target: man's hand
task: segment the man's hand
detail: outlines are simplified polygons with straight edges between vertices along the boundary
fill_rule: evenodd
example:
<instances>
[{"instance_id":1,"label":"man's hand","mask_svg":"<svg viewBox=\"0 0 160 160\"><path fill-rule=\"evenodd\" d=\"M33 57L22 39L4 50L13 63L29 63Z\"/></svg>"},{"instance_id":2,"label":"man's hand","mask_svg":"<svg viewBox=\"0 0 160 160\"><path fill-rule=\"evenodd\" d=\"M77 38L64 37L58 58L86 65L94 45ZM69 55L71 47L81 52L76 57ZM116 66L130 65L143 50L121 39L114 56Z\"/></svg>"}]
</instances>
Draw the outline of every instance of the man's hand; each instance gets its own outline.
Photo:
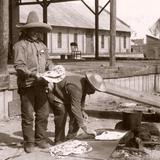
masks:
<instances>
[{"instance_id":1,"label":"man's hand","mask_svg":"<svg viewBox=\"0 0 160 160\"><path fill-rule=\"evenodd\" d=\"M82 128L85 133L89 135L93 135L95 137L97 135L95 131L91 129L89 129L85 126L80 127Z\"/></svg>"},{"instance_id":2,"label":"man's hand","mask_svg":"<svg viewBox=\"0 0 160 160\"><path fill-rule=\"evenodd\" d=\"M48 83L48 89L51 93L52 92L54 88L54 84L52 83Z\"/></svg>"},{"instance_id":3,"label":"man's hand","mask_svg":"<svg viewBox=\"0 0 160 160\"><path fill-rule=\"evenodd\" d=\"M34 78L38 80L42 78L41 77L42 74L37 72L37 73L32 72L32 74L31 72L29 76Z\"/></svg>"},{"instance_id":4,"label":"man's hand","mask_svg":"<svg viewBox=\"0 0 160 160\"><path fill-rule=\"evenodd\" d=\"M82 111L82 115L85 121L88 121L88 114L84 111Z\"/></svg>"},{"instance_id":5,"label":"man's hand","mask_svg":"<svg viewBox=\"0 0 160 160\"><path fill-rule=\"evenodd\" d=\"M42 77L41 78L42 74L40 73L36 73L36 75L35 75L37 80L41 79Z\"/></svg>"},{"instance_id":6,"label":"man's hand","mask_svg":"<svg viewBox=\"0 0 160 160\"><path fill-rule=\"evenodd\" d=\"M97 135L95 131L93 130L87 129L86 133L89 135L93 135L95 137Z\"/></svg>"}]
</instances>

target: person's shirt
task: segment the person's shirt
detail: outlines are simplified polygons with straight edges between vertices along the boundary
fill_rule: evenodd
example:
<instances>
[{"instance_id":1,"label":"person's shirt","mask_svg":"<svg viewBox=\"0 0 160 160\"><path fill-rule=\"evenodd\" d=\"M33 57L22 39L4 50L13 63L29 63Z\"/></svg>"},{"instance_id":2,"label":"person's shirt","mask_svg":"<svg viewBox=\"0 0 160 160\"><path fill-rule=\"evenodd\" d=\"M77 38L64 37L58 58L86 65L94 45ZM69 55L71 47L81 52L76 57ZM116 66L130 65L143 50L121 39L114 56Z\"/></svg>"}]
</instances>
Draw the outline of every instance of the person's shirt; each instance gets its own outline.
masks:
<instances>
[{"instance_id":1,"label":"person's shirt","mask_svg":"<svg viewBox=\"0 0 160 160\"><path fill-rule=\"evenodd\" d=\"M86 94L85 91L86 79L85 77L77 76L66 76L64 80L56 84L55 83L54 91L55 97L57 97L67 106L71 107L71 110L75 117L79 126L80 127L84 126L84 122L83 118L82 111L84 108Z\"/></svg>"},{"instance_id":2,"label":"person's shirt","mask_svg":"<svg viewBox=\"0 0 160 160\"><path fill-rule=\"evenodd\" d=\"M39 42L32 41L26 40L19 40L14 46L14 66L17 72L18 78L18 86L21 87L28 87L34 85L35 81L35 78L34 78L30 75L38 73L42 73L46 71L48 67L51 63L49 60L47 49L44 43L39 41Z\"/></svg>"}]
</instances>

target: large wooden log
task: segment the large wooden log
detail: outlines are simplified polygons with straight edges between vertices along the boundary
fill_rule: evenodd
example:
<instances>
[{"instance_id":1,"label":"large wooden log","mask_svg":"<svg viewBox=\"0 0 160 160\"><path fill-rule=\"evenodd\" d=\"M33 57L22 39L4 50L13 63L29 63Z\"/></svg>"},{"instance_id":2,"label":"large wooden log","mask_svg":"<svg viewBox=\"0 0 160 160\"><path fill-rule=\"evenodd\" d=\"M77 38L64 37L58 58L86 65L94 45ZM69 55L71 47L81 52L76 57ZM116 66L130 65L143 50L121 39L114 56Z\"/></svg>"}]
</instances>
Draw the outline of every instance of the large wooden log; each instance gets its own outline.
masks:
<instances>
[{"instance_id":1,"label":"large wooden log","mask_svg":"<svg viewBox=\"0 0 160 160\"><path fill-rule=\"evenodd\" d=\"M107 82L106 87L106 89L105 93L111 94L116 96L128 99L142 103L150 105L157 108L160 108L160 97L158 96L147 93L137 91L121 87L117 85Z\"/></svg>"}]
</instances>

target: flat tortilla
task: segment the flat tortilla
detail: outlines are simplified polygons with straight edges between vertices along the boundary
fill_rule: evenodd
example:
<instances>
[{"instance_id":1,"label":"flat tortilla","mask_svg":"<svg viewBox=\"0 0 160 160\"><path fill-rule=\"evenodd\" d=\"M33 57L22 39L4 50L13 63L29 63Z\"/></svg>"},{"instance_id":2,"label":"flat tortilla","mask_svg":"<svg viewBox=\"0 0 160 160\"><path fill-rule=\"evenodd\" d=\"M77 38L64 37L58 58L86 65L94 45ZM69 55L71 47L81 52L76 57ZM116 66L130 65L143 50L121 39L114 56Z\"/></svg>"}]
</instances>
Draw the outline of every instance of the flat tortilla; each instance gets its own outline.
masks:
<instances>
[{"instance_id":1,"label":"flat tortilla","mask_svg":"<svg viewBox=\"0 0 160 160\"><path fill-rule=\"evenodd\" d=\"M106 131L102 132L99 136L98 134L95 138L97 140L118 140L122 138L126 133L126 132L112 131Z\"/></svg>"}]
</instances>

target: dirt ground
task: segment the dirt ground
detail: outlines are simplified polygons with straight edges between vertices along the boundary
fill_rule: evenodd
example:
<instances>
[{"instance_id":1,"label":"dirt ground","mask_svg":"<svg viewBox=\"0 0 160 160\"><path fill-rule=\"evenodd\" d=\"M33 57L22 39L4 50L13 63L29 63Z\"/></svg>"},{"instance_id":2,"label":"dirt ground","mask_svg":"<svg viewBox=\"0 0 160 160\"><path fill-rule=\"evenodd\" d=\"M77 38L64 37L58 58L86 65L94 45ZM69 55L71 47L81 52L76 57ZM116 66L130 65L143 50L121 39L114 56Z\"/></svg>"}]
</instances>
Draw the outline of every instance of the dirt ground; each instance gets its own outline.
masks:
<instances>
[{"instance_id":1,"label":"dirt ground","mask_svg":"<svg viewBox=\"0 0 160 160\"><path fill-rule=\"evenodd\" d=\"M134 74L140 71L142 71L142 72L152 66L155 66L160 64L160 61L158 60L138 60L140 61L134 60L117 60L115 66L110 66L110 62L107 60L97 60L79 61L70 61L66 62L60 61L54 61L53 59L53 63L62 65L67 69L65 70L80 74L85 74L85 72L96 72L105 78L107 77L109 73L112 73L112 75L117 74L117 72L121 73L118 75L122 76L125 75Z\"/></svg>"},{"instance_id":2,"label":"dirt ground","mask_svg":"<svg viewBox=\"0 0 160 160\"><path fill-rule=\"evenodd\" d=\"M22 141L21 122L20 118L17 117L8 121L1 122L0 125L0 131L1 129L0 136L0 160L14 160L18 159L18 158L22 160L21 157L25 156L25 157L29 156L23 151ZM113 128L113 124L117 124L117 120L109 120L93 118L90 117L89 119L88 126L93 129L98 129L94 126L98 126L104 128ZM47 135L50 139L54 141L54 127L53 118L54 117L50 116L49 121ZM37 152L40 154L44 151L37 148L36 147L35 152ZM33 157L34 158L29 160L37 160ZM82 131L78 132L81 133ZM42 160L44 159L39 159ZM48 153L49 155L49 152Z\"/></svg>"},{"instance_id":3,"label":"dirt ground","mask_svg":"<svg viewBox=\"0 0 160 160\"><path fill-rule=\"evenodd\" d=\"M6 120L0 122L0 160L15 160L27 154L23 150L22 144L23 138L22 140L21 123L21 117L11 117L10 119ZM123 108L119 104L127 103L131 103L131 101L120 98L103 93L96 92L95 94L87 97L86 102L86 109L91 109L103 111L110 110L114 110L119 111ZM132 152L124 150L116 150L114 151L110 160L160 160L160 150L157 146L157 148L145 148L146 155L138 152ZM94 62L71 62L67 63L61 62L56 63L61 64L69 71L76 73L83 74L87 71L99 72L103 75L105 73L104 69L109 68L109 62L105 61L98 61ZM93 129L105 128L114 129L115 125L121 120L115 119L101 119L94 117L89 117L88 122L88 126ZM145 68L146 66L150 66L160 63L156 61L149 62L143 61L139 62L133 61L121 61L116 64L117 68L118 67L126 66L132 70L137 70ZM47 131L49 139L54 140L54 124L53 122L54 116L51 114L49 118L48 131ZM157 127L160 131L160 123L154 123ZM42 151L37 148L37 152L39 153ZM135 66L134 69L130 66ZM82 132L80 129L80 133Z\"/></svg>"},{"instance_id":4,"label":"dirt ground","mask_svg":"<svg viewBox=\"0 0 160 160\"><path fill-rule=\"evenodd\" d=\"M18 117L13 117L8 120L2 121L0 123L0 160L26 160L20 158L29 156L23 151L22 141L23 143L21 128L21 118L17 116ZM159 160L160 156L160 148L157 147L156 149L150 148L145 148L145 152L146 154L139 152L135 151L119 150L115 150L109 160ZM101 94L103 93L96 92L94 96L87 97L86 104L86 108L88 109L101 110L106 110L107 108L107 101L109 102L114 101L118 104L119 102L123 103L127 103L131 102L117 97L106 94ZM121 120L115 119L105 119L93 117L89 117L88 122L88 127L95 130L98 129L103 128L114 129L115 125ZM54 116L51 114L49 118L48 128L47 133L49 138L54 141L54 121L53 123ZM36 153L40 155L43 150L42 150L36 148ZM160 129L160 124L158 123L153 123L158 127L156 128ZM33 157L31 158L34 158L29 160L37 160ZM79 134L83 133L80 129ZM111 105L114 106L114 103ZM42 160L46 160L44 159L39 159ZM66 130L67 132L67 128L66 126Z\"/></svg>"}]
</instances>

